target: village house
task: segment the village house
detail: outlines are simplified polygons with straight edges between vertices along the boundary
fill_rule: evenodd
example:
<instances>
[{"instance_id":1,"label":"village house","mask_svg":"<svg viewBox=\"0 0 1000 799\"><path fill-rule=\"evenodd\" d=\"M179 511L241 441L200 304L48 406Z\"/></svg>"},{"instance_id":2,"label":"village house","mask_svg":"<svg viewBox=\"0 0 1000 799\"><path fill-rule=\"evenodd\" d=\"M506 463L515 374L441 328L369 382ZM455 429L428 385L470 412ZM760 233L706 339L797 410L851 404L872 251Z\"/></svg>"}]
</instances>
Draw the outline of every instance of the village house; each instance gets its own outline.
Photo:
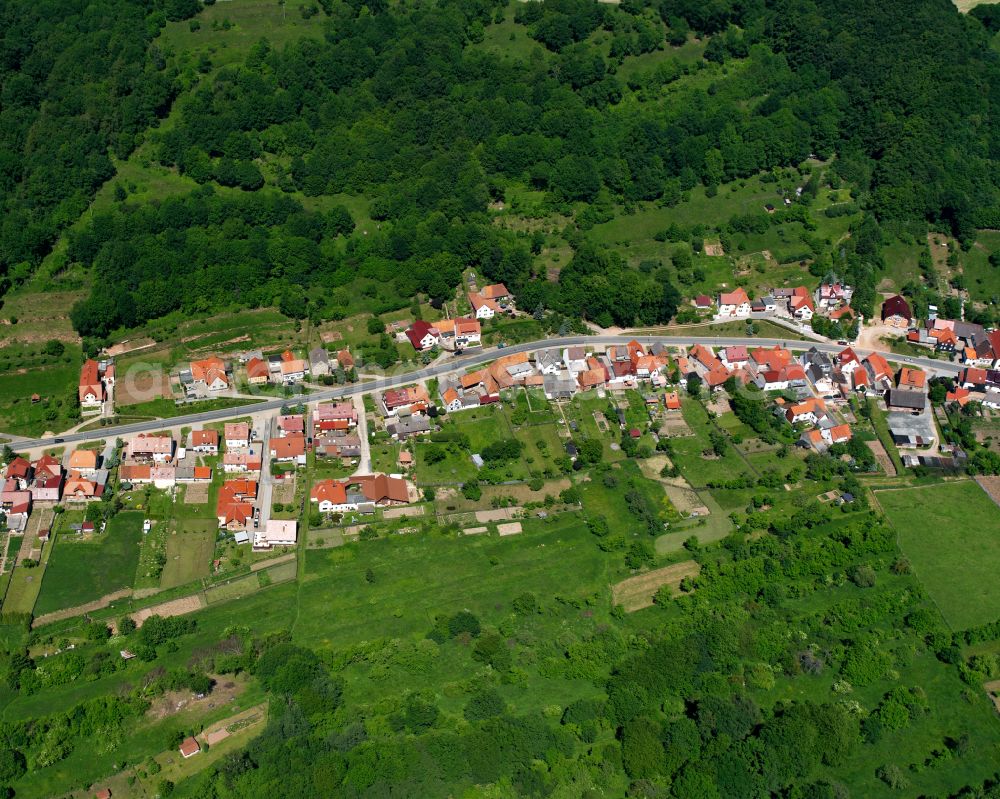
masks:
<instances>
[{"instance_id":1,"label":"village house","mask_svg":"<svg viewBox=\"0 0 1000 799\"><path fill-rule=\"evenodd\" d=\"M901 295L894 295L883 302L881 310L881 320L886 324L892 327L900 328L905 330L909 327L912 319L912 313L908 303Z\"/></svg>"},{"instance_id":2,"label":"village house","mask_svg":"<svg viewBox=\"0 0 1000 799\"><path fill-rule=\"evenodd\" d=\"M317 503L318 510L322 513L342 513L357 510L357 504L348 502L345 483L337 480L328 479L314 482L310 497L311 501Z\"/></svg>"},{"instance_id":3,"label":"village house","mask_svg":"<svg viewBox=\"0 0 1000 799\"><path fill-rule=\"evenodd\" d=\"M225 362L217 356L211 356L204 359L190 362L189 371L192 387L196 393L201 390L211 392L219 392L230 388L230 382Z\"/></svg>"},{"instance_id":4,"label":"village house","mask_svg":"<svg viewBox=\"0 0 1000 799\"><path fill-rule=\"evenodd\" d=\"M429 350L438 345L440 341L440 333L436 327L425 321L421 320L416 320L405 332L406 337L416 351L421 352Z\"/></svg>"},{"instance_id":5,"label":"village house","mask_svg":"<svg viewBox=\"0 0 1000 799\"><path fill-rule=\"evenodd\" d=\"M269 444L270 455L273 460L280 463L288 463L292 462L303 467L306 463L306 437L300 433L290 433L284 436L270 439Z\"/></svg>"},{"instance_id":6,"label":"village house","mask_svg":"<svg viewBox=\"0 0 1000 799\"><path fill-rule=\"evenodd\" d=\"M412 415L401 418L389 423L386 428L390 436L395 440L404 441L414 436L429 432L431 428L431 421L424 415ZM461 410L463 405L460 397L458 409L454 409L449 406L449 410ZM478 398L476 403L478 407Z\"/></svg>"},{"instance_id":7,"label":"village house","mask_svg":"<svg viewBox=\"0 0 1000 799\"><path fill-rule=\"evenodd\" d=\"M746 317L750 315L751 311L751 304L745 288L739 287L731 292L724 292L720 293L718 303L719 308L717 315L721 317Z\"/></svg>"},{"instance_id":8,"label":"village house","mask_svg":"<svg viewBox=\"0 0 1000 799\"><path fill-rule=\"evenodd\" d=\"M816 306L820 312L828 314L837 309L848 305L853 295L853 288L839 283L822 283L815 292Z\"/></svg>"},{"instance_id":9,"label":"village house","mask_svg":"<svg viewBox=\"0 0 1000 799\"><path fill-rule=\"evenodd\" d=\"M722 351L721 360L723 365L729 369L735 369L742 368L748 365L749 361L749 356L748 347L741 345L726 346Z\"/></svg>"},{"instance_id":10,"label":"village house","mask_svg":"<svg viewBox=\"0 0 1000 799\"><path fill-rule=\"evenodd\" d=\"M218 431L209 429L202 429L200 430L192 430L189 437L189 447L192 451L205 454L217 455L219 450L219 435Z\"/></svg>"},{"instance_id":11,"label":"village house","mask_svg":"<svg viewBox=\"0 0 1000 799\"><path fill-rule=\"evenodd\" d=\"M486 298L480 294L475 292L468 292L468 299L474 315L476 319L483 320L493 319L496 314L502 313L503 310L497 302L491 299Z\"/></svg>"},{"instance_id":12,"label":"village house","mask_svg":"<svg viewBox=\"0 0 1000 799\"><path fill-rule=\"evenodd\" d=\"M456 412L462 410L463 407L462 398L455 388L449 387L442 394L442 402L445 408L449 412Z\"/></svg>"},{"instance_id":13,"label":"village house","mask_svg":"<svg viewBox=\"0 0 1000 799\"><path fill-rule=\"evenodd\" d=\"M922 391L926 390L927 384L927 374L921 370L908 367L902 367L899 374L898 385L899 389L905 389L918 391Z\"/></svg>"},{"instance_id":14,"label":"village house","mask_svg":"<svg viewBox=\"0 0 1000 799\"><path fill-rule=\"evenodd\" d=\"M355 433L332 435L326 434L313 438L313 450L317 457L326 458L340 458L346 465L361 456L361 441L359 436Z\"/></svg>"},{"instance_id":15,"label":"village house","mask_svg":"<svg viewBox=\"0 0 1000 799\"><path fill-rule=\"evenodd\" d=\"M794 319L805 322L810 321L815 313L815 305L812 297L807 288L803 286L799 286L794 289L794 293L788 300L788 311Z\"/></svg>"},{"instance_id":16,"label":"village house","mask_svg":"<svg viewBox=\"0 0 1000 799\"><path fill-rule=\"evenodd\" d=\"M270 379L270 371L267 363L262 358L256 357L252 357L246 362L245 369L247 376L247 381L250 386L255 386L266 385Z\"/></svg>"},{"instance_id":17,"label":"village house","mask_svg":"<svg viewBox=\"0 0 1000 799\"><path fill-rule=\"evenodd\" d=\"M107 395L105 385L101 378L98 362L92 359L87 359L81 369L78 392L80 405L84 412L98 410L102 407Z\"/></svg>"},{"instance_id":18,"label":"village house","mask_svg":"<svg viewBox=\"0 0 1000 799\"><path fill-rule=\"evenodd\" d=\"M305 435L305 418L304 414L284 414L278 416L275 421L275 431L277 436L282 437L293 435Z\"/></svg>"},{"instance_id":19,"label":"village house","mask_svg":"<svg viewBox=\"0 0 1000 799\"><path fill-rule=\"evenodd\" d=\"M711 310L714 302L710 296L703 294L699 294L694 297L692 301L695 308L699 310Z\"/></svg>"},{"instance_id":20,"label":"village house","mask_svg":"<svg viewBox=\"0 0 1000 799\"><path fill-rule=\"evenodd\" d=\"M256 447L249 447L244 449L227 450L223 455L223 472L228 473L260 472L262 466L262 452Z\"/></svg>"},{"instance_id":21,"label":"village house","mask_svg":"<svg viewBox=\"0 0 1000 799\"><path fill-rule=\"evenodd\" d=\"M263 529L254 531L252 550L257 551L266 551L278 546L295 546L297 541L297 522L293 520L287 520L269 519Z\"/></svg>"},{"instance_id":22,"label":"village house","mask_svg":"<svg viewBox=\"0 0 1000 799\"><path fill-rule=\"evenodd\" d=\"M337 361L339 365L343 370L348 371L355 367L355 360L347 348L337 352Z\"/></svg>"},{"instance_id":23,"label":"village house","mask_svg":"<svg viewBox=\"0 0 1000 799\"><path fill-rule=\"evenodd\" d=\"M291 351L286 349L281 355L281 360L278 366L278 375L281 383L286 386L295 384L304 380L308 368L307 361L296 357Z\"/></svg>"},{"instance_id":24,"label":"village house","mask_svg":"<svg viewBox=\"0 0 1000 799\"><path fill-rule=\"evenodd\" d=\"M127 458L134 461L144 462L165 463L172 460L175 452L175 443L172 437L141 433L133 438L126 446Z\"/></svg>"},{"instance_id":25,"label":"village house","mask_svg":"<svg viewBox=\"0 0 1000 799\"><path fill-rule=\"evenodd\" d=\"M81 476L71 474L67 479L63 488L63 502L87 502L100 499L103 494L104 486L99 484L95 481Z\"/></svg>"},{"instance_id":26,"label":"village house","mask_svg":"<svg viewBox=\"0 0 1000 799\"><path fill-rule=\"evenodd\" d=\"M253 518L253 504L256 500L258 487L255 480L242 479L224 481L219 490L217 504L217 516L220 528L225 528L231 530L242 530L247 528L247 522Z\"/></svg>"},{"instance_id":27,"label":"village house","mask_svg":"<svg viewBox=\"0 0 1000 799\"><path fill-rule=\"evenodd\" d=\"M404 479L383 474L366 475L347 478L347 485L358 485L366 499L379 507L405 504L409 502L409 494L407 485Z\"/></svg>"},{"instance_id":28,"label":"village house","mask_svg":"<svg viewBox=\"0 0 1000 799\"><path fill-rule=\"evenodd\" d=\"M340 402L338 403L322 403L317 405L312 415L312 424L314 436L330 433L344 433L348 430L357 426L358 420L358 413L353 402Z\"/></svg>"},{"instance_id":29,"label":"village house","mask_svg":"<svg viewBox=\"0 0 1000 799\"><path fill-rule=\"evenodd\" d=\"M564 349L563 360L565 368L572 373L577 374L588 370L588 357L592 354L585 346L575 346Z\"/></svg>"},{"instance_id":30,"label":"village house","mask_svg":"<svg viewBox=\"0 0 1000 799\"><path fill-rule=\"evenodd\" d=\"M486 285L482 288L480 293L483 298L499 303L502 305L507 303L512 299L508 290L503 283Z\"/></svg>"},{"instance_id":31,"label":"village house","mask_svg":"<svg viewBox=\"0 0 1000 799\"><path fill-rule=\"evenodd\" d=\"M69 471L83 477L90 478L97 474L99 457L97 452L93 450L81 449L77 449L70 455L67 463L67 467Z\"/></svg>"},{"instance_id":32,"label":"village house","mask_svg":"<svg viewBox=\"0 0 1000 799\"><path fill-rule=\"evenodd\" d=\"M535 369L542 375L557 375L561 372L566 371L561 353L556 349L543 349L535 352Z\"/></svg>"},{"instance_id":33,"label":"village house","mask_svg":"<svg viewBox=\"0 0 1000 799\"><path fill-rule=\"evenodd\" d=\"M442 348L451 351L460 351L472 347L477 347L481 345L481 325L478 319L456 318L436 322L434 326L437 330L439 335L439 343Z\"/></svg>"},{"instance_id":34,"label":"village house","mask_svg":"<svg viewBox=\"0 0 1000 799\"><path fill-rule=\"evenodd\" d=\"M316 347L309 351L309 372L315 377L322 377L331 373L329 352L324 347Z\"/></svg>"},{"instance_id":35,"label":"village house","mask_svg":"<svg viewBox=\"0 0 1000 799\"><path fill-rule=\"evenodd\" d=\"M251 429L249 424L245 422L235 422L224 424L223 436L225 441L226 450L231 450L249 447L251 439Z\"/></svg>"},{"instance_id":36,"label":"village house","mask_svg":"<svg viewBox=\"0 0 1000 799\"><path fill-rule=\"evenodd\" d=\"M873 352L865 358L864 363L865 370L868 377L868 386L871 392L881 396L893 386L893 372L887 360L881 354Z\"/></svg>"},{"instance_id":37,"label":"village house","mask_svg":"<svg viewBox=\"0 0 1000 799\"><path fill-rule=\"evenodd\" d=\"M403 388L387 390L382 396L382 401L386 415L393 415L408 411L412 413L420 413L426 410L429 404L429 396L422 386L417 385Z\"/></svg>"},{"instance_id":38,"label":"village house","mask_svg":"<svg viewBox=\"0 0 1000 799\"><path fill-rule=\"evenodd\" d=\"M819 419L827 415L826 405L821 399L813 398L808 398L801 402L789 404L785 414L788 421L793 424L804 423L815 425L818 423Z\"/></svg>"}]
</instances>

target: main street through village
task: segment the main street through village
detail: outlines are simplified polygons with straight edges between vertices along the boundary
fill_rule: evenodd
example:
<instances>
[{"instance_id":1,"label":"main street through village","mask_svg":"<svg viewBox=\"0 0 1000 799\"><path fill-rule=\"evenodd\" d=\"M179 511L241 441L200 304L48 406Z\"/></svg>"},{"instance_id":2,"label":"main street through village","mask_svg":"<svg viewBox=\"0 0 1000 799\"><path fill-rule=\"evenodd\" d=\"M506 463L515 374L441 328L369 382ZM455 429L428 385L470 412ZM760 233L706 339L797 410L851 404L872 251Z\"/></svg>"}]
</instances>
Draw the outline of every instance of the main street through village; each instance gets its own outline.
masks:
<instances>
[{"instance_id":1,"label":"main street through village","mask_svg":"<svg viewBox=\"0 0 1000 799\"><path fill-rule=\"evenodd\" d=\"M11 445L20 451L47 447L60 444L101 440L163 429L165 425L174 427L239 418L276 410L289 405L321 402L378 392L482 365L504 355L531 352L542 348L580 346L601 347L626 344L634 339L645 346L659 343L668 346L685 347L700 344L711 347L733 345L774 347L782 346L795 351L803 351L812 348L831 354L843 351L844 345L825 342L748 337L702 337L636 334L617 335L577 335L534 340L499 348L488 348L435 363L417 370L386 375L377 379L279 399L272 399L231 408L192 413L174 417L113 426L37 439L12 438ZM901 365L920 367L935 376L957 375L962 368L959 364L934 358L904 355L880 350ZM859 357L868 354L869 350L857 350Z\"/></svg>"}]
</instances>

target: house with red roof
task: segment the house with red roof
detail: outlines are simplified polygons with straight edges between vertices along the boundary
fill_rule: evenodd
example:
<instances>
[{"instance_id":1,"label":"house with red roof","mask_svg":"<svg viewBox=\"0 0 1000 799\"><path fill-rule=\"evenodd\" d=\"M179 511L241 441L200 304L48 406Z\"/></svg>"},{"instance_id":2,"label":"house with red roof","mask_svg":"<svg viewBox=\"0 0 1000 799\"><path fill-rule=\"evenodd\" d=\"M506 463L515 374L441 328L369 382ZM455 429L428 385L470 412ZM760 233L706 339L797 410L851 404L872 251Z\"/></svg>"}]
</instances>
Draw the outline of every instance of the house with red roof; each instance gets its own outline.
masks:
<instances>
[{"instance_id":1,"label":"house with red roof","mask_svg":"<svg viewBox=\"0 0 1000 799\"><path fill-rule=\"evenodd\" d=\"M353 402L340 402L338 403L318 403L312 415L314 437L329 432L342 434L348 430L357 426L358 420L358 413Z\"/></svg>"},{"instance_id":2,"label":"house with red roof","mask_svg":"<svg viewBox=\"0 0 1000 799\"><path fill-rule=\"evenodd\" d=\"M300 433L291 433L284 436L271 439L269 443L270 456L273 460L280 463L288 463L293 462L299 465L306 465L306 437Z\"/></svg>"},{"instance_id":3,"label":"house with red roof","mask_svg":"<svg viewBox=\"0 0 1000 799\"><path fill-rule=\"evenodd\" d=\"M868 385L875 394L882 395L888 390L892 388L893 380L893 371L887 360L881 354L874 352L866 357L863 364L868 378Z\"/></svg>"},{"instance_id":4,"label":"house with red roof","mask_svg":"<svg viewBox=\"0 0 1000 799\"><path fill-rule=\"evenodd\" d=\"M268 383L270 379L270 373L268 363L261 358L254 356L249 359L246 363L245 368L248 384L252 386L259 385L264 385Z\"/></svg>"},{"instance_id":5,"label":"house with red roof","mask_svg":"<svg viewBox=\"0 0 1000 799\"><path fill-rule=\"evenodd\" d=\"M217 515L220 527L232 530L241 530L246 528L248 521L252 519L253 513L253 504L257 497L257 481L246 479L226 480L219 489L217 501Z\"/></svg>"},{"instance_id":6,"label":"house with red roof","mask_svg":"<svg viewBox=\"0 0 1000 799\"><path fill-rule=\"evenodd\" d=\"M494 301L498 303L510 300L510 294L504 283L485 285L480 292L481 296L488 300Z\"/></svg>"},{"instance_id":7,"label":"house with red roof","mask_svg":"<svg viewBox=\"0 0 1000 799\"><path fill-rule=\"evenodd\" d=\"M502 308L495 300L487 298L480 294L475 292L468 292L468 299L473 311L475 318L481 320L492 319L496 314L504 312Z\"/></svg>"},{"instance_id":8,"label":"house with red roof","mask_svg":"<svg viewBox=\"0 0 1000 799\"><path fill-rule=\"evenodd\" d=\"M239 449L249 447L251 438L251 429L249 424L245 422L235 422L224 424L223 436L227 450Z\"/></svg>"},{"instance_id":9,"label":"house with red roof","mask_svg":"<svg viewBox=\"0 0 1000 799\"><path fill-rule=\"evenodd\" d=\"M318 510L322 513L340 513L357 510L357 503L348 502L345 482L331 479L316 481L312 488L310 497L311 501L317 503Z\"/></svg>"},{"instance_id":10,"label":"house with red roof","mask_svg":"<svg viewBox=\"0 0 1000 799\"><path fill-rule=\"evenodd\" d=\"M407 338L416 351L420 352L429 350L438 345L440 340L440 333L436 327L423 320L415 320L405 332Z\"/></svg>"},{"instance_id":11,"label":"house with red roof","mask_svg":"<svg viewBox=\"0 0 1000 799\"><path fill-rule=\"evenodd\" d=\"M711 297L705 294L700 294L695 296L693 303L696 308L700 310L709 310L713 305L713 301Z\"/></svg>"},{"instance_id":12,"label":"house with red roof","mask_svg":"<svg viewBox=\"0 0 1000 799\"><path fill-rule=\"evenodd\" d=\"M215 355L204 359L190 362L189 366L192 382L196 388L200 388L212 392L224 391L230 387L230 381L227 371L226 363L220 358Z\"/></svg>"},{"instance_id":13,"label":"house with red roof","mask_svg":"<svg viewBox=\"0 0 1000 799\"><path fill-rule=\"evenodd\" d=\"M83 410L96 410L101 408L106 398L105 386L101 379L98 362L92 359L87 359L81 369L78 391L79 402Z\"/></svg>"},{"instance_id":14,"label":"house with red roof","mask_svg":"<svg viewBox=\"0 0 1000 799\"><path fill-rule=\"evenodd\" d=\"M192 451L206 454L217 455L219 450L219 434L217 430L207 429L192 430L189 437L189 446Z\"/></svg>"},{"instance_id":15,"label":"house with red roof","mask_svg":"<svg viewBox=\"0 0 1000 799\"><path fill-rule=\"evenodd\" d=\"M815 312L815 305L812 297L807 288L803 286L799 286L794 289L794 293L788 300L788 309L790 314L796 319L803 322L811 320Z\"/></svg>"},{"instance_id":16,"label":"house with red roof","mask_svg":"<svg viewBox=\"0 0 1000 799\"><path fill-rule=\"evenodd\" d=\"M751 312L751 302L744 288L739 287L733 291L720 293L718 301L718 316L735 317L742 317L749 316Z\"/></svg>"}]
</instances>

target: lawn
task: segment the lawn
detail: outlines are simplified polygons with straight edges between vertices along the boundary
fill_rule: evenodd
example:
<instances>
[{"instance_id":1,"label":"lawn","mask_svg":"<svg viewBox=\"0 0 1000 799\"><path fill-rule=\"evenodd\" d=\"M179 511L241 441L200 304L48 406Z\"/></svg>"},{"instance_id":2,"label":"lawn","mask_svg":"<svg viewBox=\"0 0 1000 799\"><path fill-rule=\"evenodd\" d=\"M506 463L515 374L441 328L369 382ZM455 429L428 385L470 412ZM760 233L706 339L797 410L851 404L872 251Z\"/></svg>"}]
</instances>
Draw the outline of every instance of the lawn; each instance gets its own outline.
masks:
<instances>
[{"instance_id":1,"label":"lawn","mask_svg":"<svg viewBox=\"0 0 1000 799\"><path fill-rule=\"evenodd\" d=\"M185 519L172 525L166 536L166 560L160 580L160 587L167 588L182 585L210 575L218 527L217 520L213 519Z\"/></svg>"},{"instance_id":2,"label":"lawn","mask_svg":"<svg viewBox=\"0 0 1000 799\"><path fill-rule=\"evenodd\" d=\"M108 524L107 532L95 541L74 541L68 534L58 534L35 607L36 615L90 602L122 588L131 587L135 578L142 535L143 513L124 511L115 516Z\"/></svg>"},{"instance_id":3,"label":"lawn","mask_svg":"<svg viewBox=\"0 0 1000 799\"><path fill-rule=\"evenodd\" d=\"M672 459L692 486L696 488L702 487L711 482L731 479L752 471L731 445L722 457L704 454L711 453L712 447L709 436L713 423L709 418L704 407L697 400L685 399L682 406L682 411L684 418L694 435L672 438L670 440L674 452Z\"/></svg>"},{"instance_id":4,"label":"lawn","mask_svg":"<svg viewBox=\"0 0 1000 799\"><path fill-rule=\"evenodd\" d=\"M62 360L55 365L21 372L9 372L0 374L0 430L17 435L34 436L50 430L56 432L66 429L79 421L79 411L76 398L76 388L79 377L79 364ZM37 393L42 400L33 404L30 396Z\"/></svg>"},{"instance_id":5,"label":"lawn","mask_svg":"<svg viewBox=\"0 0 1000 799\"><path fill-rule=\"evenodd\" d=\"M595 591L606 593L612 579L610 559L620 563L620 555L602 553L577 517L567 516L539 524L534 531L507 538L481 536L458 539L433 536L399 536L326 550L309 550L306 554L304 577L300 579L299 610L293 633L294 639L310 646L339 646L380 637L422 637L433 626L435 614L467 609L488 620L506 617L511 599L528 590L548 598L555 592L569 596L585 596ZM374 582L366 582L366 570L371 569Z\"/></svg>"},{"instance_id":6,"label":"lawn","mask_svg":"<svg viewBox=\"0 0 1000 799\"><path fill-rule=\"evenodd\" d=\"M1000 615L1000 590L996 583L996 575L1000 567L1000 512L985 492L972 480L877 492L877 499L897 532L901 549L910 560L915 573L953 629L964 629L996 620Z\"/></svg>"}]
</instances>

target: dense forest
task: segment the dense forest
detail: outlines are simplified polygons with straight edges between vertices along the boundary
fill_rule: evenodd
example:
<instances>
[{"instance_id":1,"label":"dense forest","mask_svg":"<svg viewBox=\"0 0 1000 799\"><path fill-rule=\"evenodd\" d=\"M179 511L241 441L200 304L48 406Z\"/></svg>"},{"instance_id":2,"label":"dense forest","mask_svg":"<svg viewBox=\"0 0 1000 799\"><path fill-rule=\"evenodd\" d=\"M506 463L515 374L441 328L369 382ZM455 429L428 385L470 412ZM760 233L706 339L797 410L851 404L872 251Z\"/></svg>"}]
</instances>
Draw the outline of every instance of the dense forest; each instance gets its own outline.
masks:
<instances>
[{"instance_id":1,"label":"dense forest","mask_svg":"<svg viewBox=\"0 0 1000 799\"><path fill-rule=\"evenodd\" d=\"M87 4L62 0L4 3L0 10L0 259L0 279L8 275L16 282L25 279L50 248L58 232L83 214L97 189L115 173L112 157L123 158L131 153L143 131L168 110L176 94L176 73L151 43L166 22L190 17L202 7L198 0L99 0Z\"/></svg>"},{"instance_id":2,"label":"dense forest","mask_svg":"<svg viewBox=\"0 0 1000 799\"><path fill-rule=\"evenodd\" d=\"M439 298L450 294L462 266L474 266L519 293L522 308L546 308L618 325L667 321L679 300L664 271L638 272L611 251L594 252L579 234L609 203L671 202L700 183L710 194L729 181L801 162L809 155L832 159L832 172L854 190L865 213L837 257L838 269L857 286L856 305L868 311L882 264L883 229L920 231L931 225L971 244L977 227L1000 226L997 105L1000 70L983 22L958 14L947 0L920 3L807 1L767 3L627 2L618 7L581 0L551 0L518 8L515 18L549 52L545 59L521 60L474 48L504 4L482 0L406 6L329 4L324 41L306 39L278 50L261 41L240 66L220 68L179 99L179 123L154 136L158 160L201 184L251 194L295 192L309 201L342 194L366 196L379 230L336 247L328 239L350 231L298 214L295 224L251 223L239 230L183 213L130 208L127 199L82 235L101 246L73 247L71 256L131 291L158 294L151 281L192 281L219 295L235 256L213 263L168 257L174 249L241 243L241 266L272 288L240 292L241 302L256 303L346 286L354 273L383 284L387 299L417 290ZM550 212L573 218L566 234L576 253L555 281L538 280L537 244L529 234L490 230L487 207L514 185L543 192ZM678 80L695 68L672 60L625 80L616 75L616 62L694 36L709 37L704 59L728 68L707 86ZM121 325L131 326L193 301L176 294L133 306L96 293L73 314L80 333L100 336ZM327 292L310 311L328 316L344 305L344 291L332 303ZM109 265L122 248L145 253L134 268ZM601 30L613 37L607 58L587 38ZM197 193L172 207L203 207L209 195ZM285 268L291 252L311 261L308 269ZM131 226L158 213L162 224ZM160 264L152 278L146 261Z\"/></svg>"}]
</instances>

